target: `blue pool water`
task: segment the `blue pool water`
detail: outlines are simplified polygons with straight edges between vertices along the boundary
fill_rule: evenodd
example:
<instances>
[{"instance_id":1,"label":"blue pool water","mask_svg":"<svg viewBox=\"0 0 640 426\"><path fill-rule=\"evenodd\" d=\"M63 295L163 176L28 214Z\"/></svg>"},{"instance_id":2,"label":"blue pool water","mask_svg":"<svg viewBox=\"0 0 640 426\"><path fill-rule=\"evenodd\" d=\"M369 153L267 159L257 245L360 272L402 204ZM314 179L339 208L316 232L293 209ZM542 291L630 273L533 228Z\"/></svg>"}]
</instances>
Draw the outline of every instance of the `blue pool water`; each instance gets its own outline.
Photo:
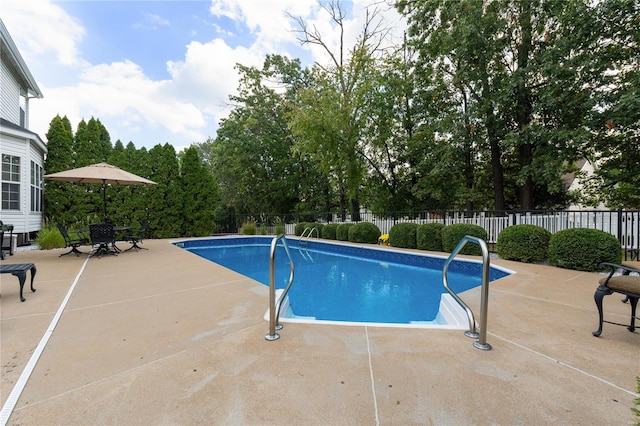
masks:
<instances>
[{"instance_id":1,"label":"blue pool water","mask_svg":"<svg viewBox=\"0 0 640 426\"><path fill-rule=\"evenodd\" d=\"M438 315L442 293L446 293L442 283L442 270L445 258L432 256L404 253L393 250L369 248L315 241L303 242L301 246L297 239L288 238L287 242L295 267L295 280L289 292L289 308L282 316L310 317L316 320L402 324L434 321ZM269 256L272 237L226 237L181 242L176 244L189 251L269 286ZM482 264L475 262L454 260L449 268L449 285L457 293L479 286L481 282ZM283 245L279 244L276 253L276 288L285 288L289 278L289 263ZM508 271L491 267L490 281L509 275Z\"/></svg>"}]
</instances>

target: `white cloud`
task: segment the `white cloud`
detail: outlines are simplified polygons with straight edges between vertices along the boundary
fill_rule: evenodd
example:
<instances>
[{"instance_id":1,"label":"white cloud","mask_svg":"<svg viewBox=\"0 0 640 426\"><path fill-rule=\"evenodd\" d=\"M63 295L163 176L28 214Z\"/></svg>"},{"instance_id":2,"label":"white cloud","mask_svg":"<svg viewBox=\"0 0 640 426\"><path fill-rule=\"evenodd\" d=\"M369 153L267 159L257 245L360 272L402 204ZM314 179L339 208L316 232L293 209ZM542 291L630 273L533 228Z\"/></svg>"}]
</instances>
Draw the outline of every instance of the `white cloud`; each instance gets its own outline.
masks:
<instances>
[{"instance_id":1,"label":"white cloud","mask_svg":"<svg viewBox=\"0 0 640 426\"><path fill-rule=\"evenodd\" d=\"M77 20L70 16L60 7L47 0L2 0L2 19L13 39L20 44L21 55L29 62L36 55L53 52L57 62L66 66L78 66L84 64L78 46L85 35L86 31Z\"/></svg>"},{"instance_id":2,"label":"white cloud","mask_svg":"<svg viewBox=\"0 0 640 426\"><path fill-rule=\"evenodd\" d=\"M308 17L311 12L319 7L316 0L280 0L276 2L255 0L251 1L223 0L212 0L210 11L215 16L224 16L244 23L250 31L258 36L262 44L275 44L281 42L290 42L294 40L291 34L294 27L286 12L294 16Z\"/></svg>"},{"instance_id":3,"label":"white cloud","mask_svg":"<svg viewBox=\"0 0 640 426\"><path fill-rule=\"evenodd\" d=\"M151 30L155 30L160 26L170 26L170 21L159 16L155 14L148 13L144 15L143 21L137 23L133 25L134 28Z\"/></svg>"},{"instance_id":4,"label":"white cloud","mask_svg":"<svg viewBox=\"0 0 640 426\"><path fill-rule=\"evenodd\" d=\"M118 62L89 64L83 57L79 45L90 30L51 0L1 0L2 4L2 18L43 91L44 99L32 101L30 112L30 128L44 137L52 118L57 114L66 115L74 126L82 119L99 118L111 134L112 140L132 141L138 146L151 147L158 143L169 142L179 149L214 136L219 120L229 114L228 97L236 93L239 77L235 68L236 63L260 67L266 54L281 54L293 56L304 52L296 39L296 25L287 14L301 18L310 25L315 25L326 41L336 48L339 38L326 13L320 10L316 0L239 1L235 0L211 0L210 11L213 17L223 17L236 21L235 28L219 21L211 24L226 32L218 32L224 37L235 31L238 39L251 40L251 44L231 46L221 38L204 41L192 41L185 46L184 57L179 60L166 60L166 67L170 78L158 80L148 77L134 58ZM345 7L354 8L349 20L345 22L346 35L345 41L349 47L361 31L364 8L371 0L345 1ZM170 21L148 13L142 23L146 28L170 25ZM307 47L317 62L327 63L325 52ZM46 85L38 78L46 74ZM252 33L247 36L245 28Z\"/></svg>"},{"instance_id":5,"label":"white cloud","mask_svg":"<svg viewBox=\"0 0 640 426\"><path fill-rule=\"evenodd\" d=\"M201 110L192 103L171 95L173 82L169 80L154 81L145 76L139 66L129 61L104 64L86 68L75 85L52 88L45 88L47 96L38 102L38 110L44 113L35 115L30 126L47 130L50 119L56 115L66 115L75 126L81 119L99 118L112 134L112 139L131 140L139 146L129 132L137 133L147 126L156 129L165 129L172 134L194 141L206 136L205 128L206 122ZM33 122L41 117L47 122ZM162 141L155 140L152 144L164 142L170 137Z\"/></svg>"}]
</instances>

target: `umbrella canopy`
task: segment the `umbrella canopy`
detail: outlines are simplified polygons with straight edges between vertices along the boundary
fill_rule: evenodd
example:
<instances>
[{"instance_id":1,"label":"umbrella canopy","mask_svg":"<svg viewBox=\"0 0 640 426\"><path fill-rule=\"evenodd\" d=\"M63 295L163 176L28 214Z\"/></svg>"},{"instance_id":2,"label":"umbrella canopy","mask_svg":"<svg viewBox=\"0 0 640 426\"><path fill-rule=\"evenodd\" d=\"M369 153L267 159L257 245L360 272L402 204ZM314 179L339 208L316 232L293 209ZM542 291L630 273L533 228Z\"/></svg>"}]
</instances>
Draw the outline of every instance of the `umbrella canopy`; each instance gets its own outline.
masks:
<instances>
[{"instance_id":1,"label":"umbrella canopy","mask_svg":"<svg viewBox=\"0 0 640 426\"><path fill-rule=\"evenodd\" d=\"M107 184L130 185L138 185L155 184L155 182L129 172L123 170L115 166L107 164L105 161L100 163L51 174L45 175L44 179L80 183L97 183L105 185Z\"/></svg>"},{"instance_id":2,"label":"umbrella canopy","mask_svg":"<svg viewBox=\"0 0 640 426\"><path fill-rule=\"evenodd\" d=\"M156 184L155 182L129 172L123 170L115 166L107 164L106 162L102 162L96 164L51 174L45 175L44 178L48 180L61 181L77 183L95 183L102 184L103 188L104 214L106 219L106 194L105 190L107 184L124 185L143 185Z\"/></svg>"}]
</instances>

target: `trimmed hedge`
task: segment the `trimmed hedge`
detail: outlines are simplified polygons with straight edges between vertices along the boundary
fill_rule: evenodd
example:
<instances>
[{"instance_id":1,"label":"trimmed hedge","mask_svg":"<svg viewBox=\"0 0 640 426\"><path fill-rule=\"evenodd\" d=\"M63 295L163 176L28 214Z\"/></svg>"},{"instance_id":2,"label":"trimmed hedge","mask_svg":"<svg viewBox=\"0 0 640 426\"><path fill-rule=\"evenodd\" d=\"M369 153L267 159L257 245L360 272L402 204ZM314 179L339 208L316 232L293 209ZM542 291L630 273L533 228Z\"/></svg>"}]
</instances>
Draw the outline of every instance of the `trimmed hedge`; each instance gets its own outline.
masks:
<instances>
[{"instance_id":1,"label":"trimmed hedge","mask_svg":"<svg viewBox=\"0 0 640 426\"><path fill-rule=\"evenodd\" d=\"M355 243L364 243L377 244L378 240L381 235L381 231L375 224L367 222L359 222L351 226L348 231L348 241Z\"/></svg>"},{"instance_id":2,"label":"trimmed hedge","mask_svg":"<svg viewBox=\"0 0 640 426\"><path fill-rule=\"evenodd\" d=\"M337 229L339 226L339 224L333 223L325 225L322 229L322 237L323 239L336 240L336 235Z\"/></svg>"},{"instance_id":3,"label":"trimmed hedge","mask_svg":"<svg viewBox=\"0 0 640 426\"><path fill-rule=\"evenodd\" d=\"M617 238L610 234L601 230L585 228L574 228L560 231L553 235L550 240L549 247L549 263L554 266L583 271L596 271L600 270L599 264L603 262L620 263L622 254L621 246Z\"/></svg>"},{"instance_id":4,"label":"trimmed hedge","mask_svg":"<svg viewBox=\"0 0 640 426\"><path fill-rule=\"evenodd\" d=\"M498 235L496 251L502 259L519 261L529 263L540 262L546 260L548 256L548 250L551 233L547 230L539 226L527 224L520 224L507 227Z\"/></svg>"},{"instance_id":5,"label":"trimmed hedge","mask_svg":"<svg viewBox=\"0 0 640 426\"><path fill-rule=\"evenodd\" d=\"M339 225L336 231L336 239L340 241L349 241L349 228L355 224L353 223L342 223L344 224L339 224Z\"/></svg>"},{"instance_id":6,"label":"trimmed hedge","mask_svg":"<svg viewBox=\"0 0 640 426\"><path fill-rule=\"evenodd\" d=\"M389 238L388 242L390 246L402 248L407 248L416 249L416 232L418 225L414 223L407 222L405 223L399 223L391 227L389 231Z\"/></svg>"},{"instance_id":7,"label":"trimmed hedge","mask_svg":"<svg viewBox=\"0 0 640 426\"><path fill-rule=\"evenodd\" d=\"M479 238L487 242L487 232L480 226L472 224L465 224L459 223L446 226L442 229L443 250L449 253L453 251L464 236L469 235ZM468 243L461 249L460 254L473 255L482 255L481 247L476 244Z\"/></svg>"},{"instance_id":8,"label":"trimmed hedge","mask_svg":"<svg viewBox=\"0 0 640 426\"><path fill-rule=\"evenodd\" d=\"M318 231L313 233L313 237L319 238L322 234L322 229L324 226L323 224L312 222L301 222L297 224L294 229L295 236L301 236L306 228L314 228ZM309 234L304 235L308 236Z\"/></svg>"},{"instance_id":9,"label":"trimmed hedge","mask_svg":"<svg viewBox=\"0 0 640 426\"><path fill-rule=\"evenodd\" d=\"M301 236L301 235L304 230L305 229L310 226L310 223L308 222L300 222L296 224L294 230L294 234L297 236Z\"/></svg>"},{"instance_id":10,"label":"trimmed hedge","mask_svg":"<svg viewBox=\"0 0 640 426\"><path fill-rule=\"evenodd\" d=\"M441 223L429 223L425 224L419 225L416 231L416 247L421 250L438 251L443 251L442 234L442 230L445 225Z\"/></svg>"}]
</instances>

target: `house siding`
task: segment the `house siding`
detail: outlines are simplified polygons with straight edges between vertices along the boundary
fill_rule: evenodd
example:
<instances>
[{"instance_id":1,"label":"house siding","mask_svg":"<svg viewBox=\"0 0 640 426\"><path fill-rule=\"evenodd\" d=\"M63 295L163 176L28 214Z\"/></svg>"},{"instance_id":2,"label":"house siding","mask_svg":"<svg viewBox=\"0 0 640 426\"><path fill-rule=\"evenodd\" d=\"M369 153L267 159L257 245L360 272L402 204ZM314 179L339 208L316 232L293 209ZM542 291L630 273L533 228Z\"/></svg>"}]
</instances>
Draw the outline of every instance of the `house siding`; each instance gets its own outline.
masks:
<instances>
[{"instance_id":1,"label":"house siding","mask_svg":"<svg viewBox=\"0 0 640 426\"><path fill-rule=\"evenodd\" d=\"M20 179L19 210L5 210L0 208L0 219L6 224L12 224L14 228L14 235L18 235L18 244L28 241L30 234L38 231L42 228L43 218L42 212L31 212L31 161L44 168L44 160L47 148L40 136L28 130L29 116L29 109L28 98L25 99L24 123L21 123L21 110L20 103L21 95L28 95L34 97L42 97L40 90L23 61L4 25L0 19L0 35L1 49L3 53L0 57L0 117L3 121L0 125L0 154L20 157Z\"/></svg>"},{"instance_id":2,"label":"house siding","mask_svg":"<svg viewBox=\"0 0 640 426\"><path fill-rule=\"evenodd\" d=\"M20 91L20 87L18 82L12 74L4 61L0 61L0 86L3 90L0 90L0 117L1 117L15 124L20 124L20 109L19 105Z\"/></svg>"},{"instance_id":3,"label":"house siding","mask_svg":"<svg viewBox=\"0 0 640 426\"><path fill-rule=\"evenodd\" d=\"M2 147L2 154L6 154L14 156L20 157L20 210L2 210L1 220L5 223L9 223L14 225L15 233L28 233L37 231L41 229L42 219L42 212L31 212L31 178L30 174L31 162L32 161L44 168L44 153L27 140L6 135L2 135L0 139ZM25 145L30 145L28 152L25 152Z\"/></svg>"}]
</instances>

